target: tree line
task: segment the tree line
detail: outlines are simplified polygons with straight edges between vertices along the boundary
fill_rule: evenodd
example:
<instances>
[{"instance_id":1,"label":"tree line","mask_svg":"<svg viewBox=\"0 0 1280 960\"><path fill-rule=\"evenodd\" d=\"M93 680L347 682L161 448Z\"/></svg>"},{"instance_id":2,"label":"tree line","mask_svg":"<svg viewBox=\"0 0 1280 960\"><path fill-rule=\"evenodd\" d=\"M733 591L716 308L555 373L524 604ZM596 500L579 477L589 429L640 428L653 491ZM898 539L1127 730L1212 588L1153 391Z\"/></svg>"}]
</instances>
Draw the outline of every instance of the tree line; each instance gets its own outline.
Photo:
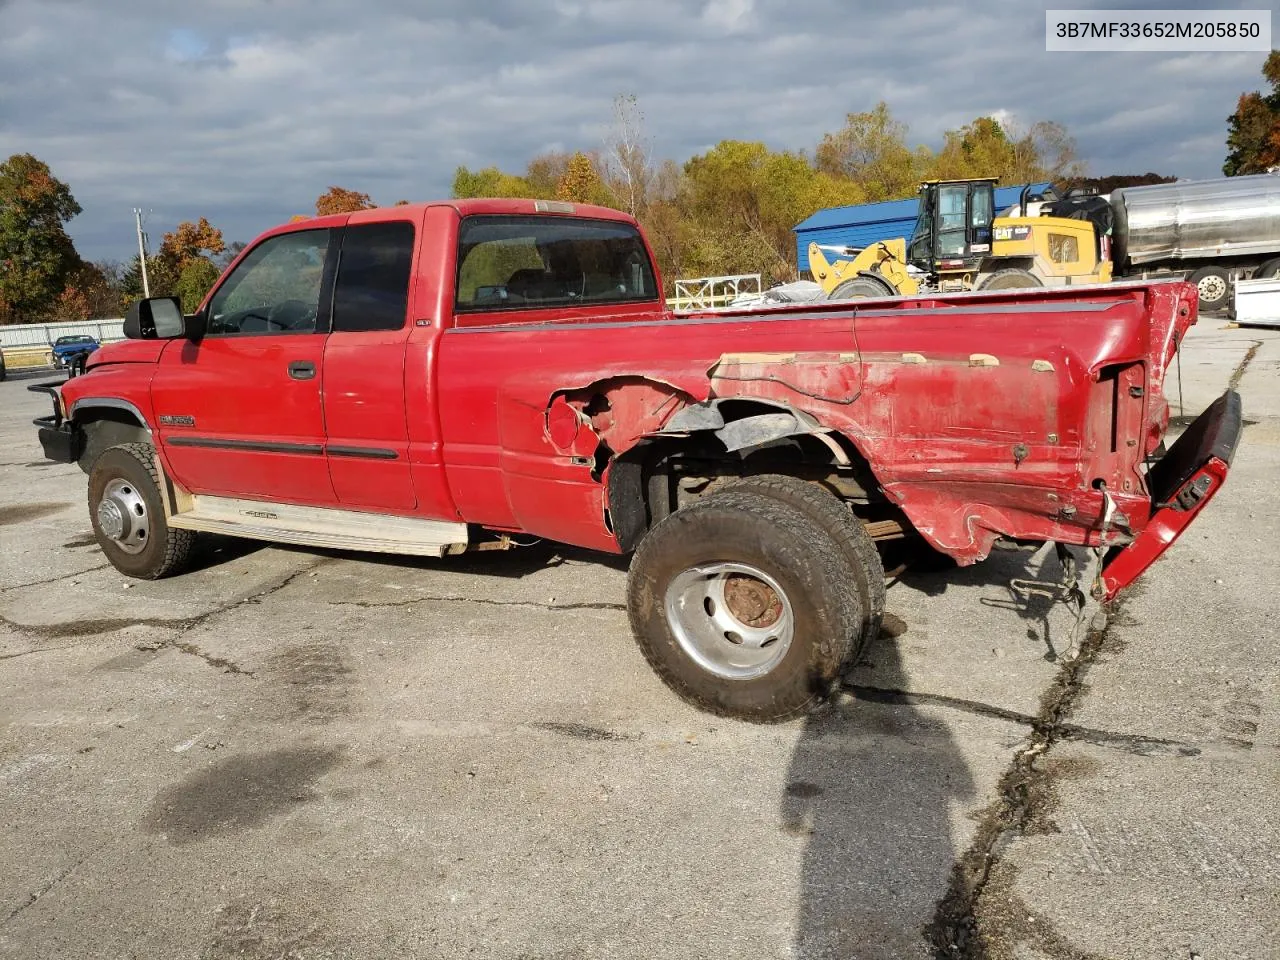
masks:
<instances>
[{"instance_id":1,"label":"tree line","mask_svg":"<svg viewBox=\"0 0 1280 960\"><path fill-rule=\"evenodd\" d=\"M830 207L912 197L920 180L996 177L1005 185L1048 180L1067 187L1078 185L1106 192L1117 186L1171 180L1158 174L1088 178L1072 137L1060 123L1039 120L1026 126L986 115L946 132L937 148L909 144L908 128L882 101L869 111L847 114L840 129L824 134L811 151L774 149L761 142L726 140L682 163L655 157L638 99L622 95L614 100L612 123L603 142L580 150L537 154L519 172L458 166L452 182L453 197L522 197L598 204L630 212L644 225L666 278L759 273L769 282L795 279L797 272L793 226L815 212ZM47 164L31 154L14 154L0 165L0 324L117 316L143 292L141 263L136 255L127 263L82 260L64 226L82 211L67 185L54 176ZM193 310L244 244L225 242L222 232L203 218L178 224L146 260L151 295L180 297L184 310ZM1280 51L1272 51L1261 70L1271 92L1243 93L1227 122L1225 175L1261 173L1280 164ZM378 206L368 193L332 185L314 202L317 217Z\"/></svg>"}]
</instances>

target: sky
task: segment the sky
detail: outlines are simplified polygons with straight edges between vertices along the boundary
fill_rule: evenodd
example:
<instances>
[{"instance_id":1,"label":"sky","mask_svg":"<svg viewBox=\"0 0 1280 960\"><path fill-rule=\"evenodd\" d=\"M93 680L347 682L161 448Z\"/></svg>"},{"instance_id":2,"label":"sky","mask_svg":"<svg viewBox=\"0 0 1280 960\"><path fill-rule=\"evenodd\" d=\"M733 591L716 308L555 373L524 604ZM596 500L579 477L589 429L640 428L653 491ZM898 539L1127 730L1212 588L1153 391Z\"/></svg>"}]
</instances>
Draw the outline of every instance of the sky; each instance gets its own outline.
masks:
<instances>
[{"instance_id":1,"label":"sky","mask_svg":"<svg viewBox=\"0 0 1280 960\"><path fill-rule=\"evenodd\" d=\"M332 184L367 192L379 203L447 198L457 165L519 171L539 151L598 149L608 134L615 95L636 95L655 157L683 161L725 139L762 140L774 148L812 151L823 135L882 99L909 128L909 142L939 147L943 132L984 115L1064 123L1093 175L1154 171L1189 178L1220 176L1227 118L1241 92L1261 88L1263 53L1046 53L1044 10L1070 4L996 0L957 4L837 0L287 0L0 0L0 157L27 151L47 162L84 209L67 227L85 259L126 259L136 250L132 209L145 208L152 245L179 221L206 216L229 240L246 240L295 214L313 212L315 198ZM1196 8L1266 6L1245 1ZM1123 7L1159 6L1130 0Z\"/></svg>"}]
</instances>

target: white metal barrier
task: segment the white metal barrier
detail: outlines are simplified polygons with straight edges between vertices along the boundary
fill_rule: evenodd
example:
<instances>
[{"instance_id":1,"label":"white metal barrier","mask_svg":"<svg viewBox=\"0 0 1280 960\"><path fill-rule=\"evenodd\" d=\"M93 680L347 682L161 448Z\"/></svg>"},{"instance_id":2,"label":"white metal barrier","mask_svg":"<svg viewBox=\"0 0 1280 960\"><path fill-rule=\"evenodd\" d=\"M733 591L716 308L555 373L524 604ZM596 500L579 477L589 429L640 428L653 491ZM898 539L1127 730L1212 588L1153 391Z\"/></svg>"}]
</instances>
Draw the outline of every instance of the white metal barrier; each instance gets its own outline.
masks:
<instances>
[{"instance_id":1,"label":"white metal barrier","mask_svg":"<svg viewBox=\"0 0 1280 960\"><path fill-rule=\"evenodd\" d=\"M727 306L739 297L751 297L757 299L762 295L762 282L760 274L730 275L680 280L674 281L675 296L666 302L677 312L689 312Z\"/></svg>"},{"instance_id":2,"label":"white metal barrier","mask_svg":"<svg viewBox=\"0 0 1280 960\"><path fill-rule=\"evenodd\" d=\"M108 319L0 326L0 347L13 348L47 346L53 344L59 337L71 335L90 335L102 343L123 339L123 318Z\"/></svg>"}]
</instances>

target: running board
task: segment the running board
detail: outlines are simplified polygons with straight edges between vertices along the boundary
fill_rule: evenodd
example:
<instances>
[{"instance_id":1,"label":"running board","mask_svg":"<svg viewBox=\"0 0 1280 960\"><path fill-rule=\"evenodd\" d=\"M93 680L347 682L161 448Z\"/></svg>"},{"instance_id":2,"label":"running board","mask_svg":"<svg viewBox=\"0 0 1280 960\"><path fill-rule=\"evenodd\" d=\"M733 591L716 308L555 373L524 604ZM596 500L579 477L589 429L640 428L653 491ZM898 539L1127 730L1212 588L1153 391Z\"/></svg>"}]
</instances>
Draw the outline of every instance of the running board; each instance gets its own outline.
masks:
<instances>
[{"instance_id":1,"label":"running board","mask_svg":"<svg viewBox=\"0 0 1280 960\"><path fill-rule=\"evenodd\" d=\"M299 545L358 551L440 557L466 548L468 537L466 524L329 508L312 507L200 495L182 497L184 509L167 516L169 527Z\"/></svg>"}]
</instances>

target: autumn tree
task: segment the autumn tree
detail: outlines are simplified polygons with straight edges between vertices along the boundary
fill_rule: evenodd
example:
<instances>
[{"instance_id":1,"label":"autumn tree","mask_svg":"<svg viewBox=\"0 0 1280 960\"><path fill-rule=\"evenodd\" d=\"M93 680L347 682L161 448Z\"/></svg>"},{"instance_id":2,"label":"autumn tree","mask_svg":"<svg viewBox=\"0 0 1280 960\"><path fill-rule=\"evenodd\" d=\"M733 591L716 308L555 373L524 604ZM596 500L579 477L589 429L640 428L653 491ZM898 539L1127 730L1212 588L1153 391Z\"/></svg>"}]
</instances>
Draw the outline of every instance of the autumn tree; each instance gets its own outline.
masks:
<instances>
[{"instance_id":1,"label":"autumn tree","mask_svg":"<svg viewBox=\"0 0 1280 960\"><path fill-rule=\"evenodd\" d=\"M586 154L579 151L574 153L570 158L556 186L555 199L570 202L594 204L608 206L616 202L600 175L595 161Z\"/></svg>"},{"instance_id":2,"label":"autumn tree","mask_svg":"<svg viewBox=\"0 0 1280 960\"><path fill-rule=\"evenodd\" d=\"M207 218L201 217L197 222L183 221L172 231L164 234L159 249L147 258L147 285L152 297L178 296L185 310L194 299L193 311L220 273L217 261L227 250L221 231L210 224ZM124 305L145 295L138 256L134 256L121 277L120 290Z\"/></svg>"},{"instance_id":3,"label":"autumn tree","mask_svg":"<svg viewBox=\"0 0 1280 960\"><path fill-rule=\"evenodd\" d=\"M376 205L368 194L343 188L338 186L330 186L326 192L317 198L315 206L316 216L326 216L336 214L353 212L374 208Z\"/></svg>"},{"instance_id":4,"label":"autumn tree","mask_svg":"<svg viewBox=\"0 0 1280 960\"><path fill-rule=\"evenodd\" d=\"M913 150L906 145L907 126L892 117L887 106L882 100L871 111L847 114L844 126L834 134L826 134L817 148L815 158L817 169L832 177L850 180L859 185L868 202L909 197L915 194L928 153L923 147Z\"/></svg>"},{"instance_id":5,"label":"autumn tree","mask_svg":"<svg viewBox=\"0 0 1280 960\"><path fill-rule=\"evenodd\" d=\"M69 277L51 312L52 318L59 320L85 320L119 316L121 304L120 280L122 271L118 263L103 262L99 263L82 263Z\"/></svg>"},{"instance_id":6,"label":"autumn tree","mask_svg":"<svg viewBox=\"0 0 1280 960\"><path fill-rule=\"evenodd\" d=\"M1261 71L1271 88L1270 95L1256 91L1240 95L1236 110L1228 119L1227 156L1222 169L1226 176L1265 173L1271 167L1280 165L1280 50L1271 50Z\"/></svg>"},{"instance_id":7,"label":"autumn tree","mask_svg":"<svg viewBox=\"0 0 1280 960\"><path fill-rule=\"evenodd\" d=\"M193 261L206 255L219 255L225 250L225 244L220 230L211 226L206 218L202 217L195 223L185 221L178 224L175 230L164 235L158 255L176 265L180 271Z\"/></svg>"},{"instance_id":8,"label":"autumn tree","mask_svg":"<svg viewBox=\"0 0 1280 960\"><path fill-rule=\"evenodd\" d=\"M47 164L30 154L15 154L0 165L0 318L5 322L21 322L42 318L55 303L66 287L68 279L81 265L81 260L65 230L65 224L82 211L68 186L53 176Z\"/></svg>"},{"instance_id":9,"label":"autumn tree","mask_svg":"<svg viewBox=\"0 0 1280 960\"><path fill-rule=\"evenodd\" d=\"M535 156L528 164L523 179L522 187L524 192L515 195L526 196L536 199L555 199L557 186L565 173L573 154L561 151L548 151Z\"/></svg>"}]
</instances>

